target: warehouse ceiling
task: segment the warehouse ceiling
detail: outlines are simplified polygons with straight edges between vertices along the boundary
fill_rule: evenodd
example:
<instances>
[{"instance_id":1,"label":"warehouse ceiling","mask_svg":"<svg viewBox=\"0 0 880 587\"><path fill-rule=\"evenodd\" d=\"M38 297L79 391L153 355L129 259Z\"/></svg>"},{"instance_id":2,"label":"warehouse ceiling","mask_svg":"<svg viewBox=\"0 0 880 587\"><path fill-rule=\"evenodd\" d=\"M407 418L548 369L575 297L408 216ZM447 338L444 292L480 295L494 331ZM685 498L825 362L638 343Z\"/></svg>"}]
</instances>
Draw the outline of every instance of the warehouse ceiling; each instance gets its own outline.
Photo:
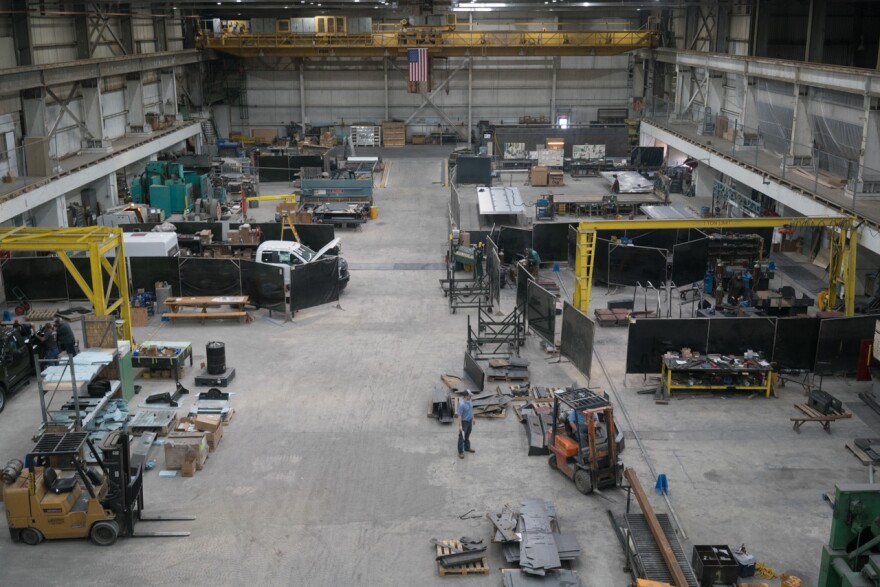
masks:
<instances>
[{"instance_id":1,"label":"warehouse ceiling","mask_svg":"<svg viewBox=\"0 0 880 587\"><path fill-rule=\"evenodd\" d=\"M199 0L174 2L169 5L173 10L186 16L231 18L236 17L274 17L278 18L305 17L321 14L399 18L411 15L441 14L452 10L466 17L469 13L483 13L528 12L534 17L535 11L553 13L580 13L586 16L601 16L671 7L680 4L680 0L633 0L603 1L543 0L473 1L465 0Z\"/></svg>"}]
</instances>

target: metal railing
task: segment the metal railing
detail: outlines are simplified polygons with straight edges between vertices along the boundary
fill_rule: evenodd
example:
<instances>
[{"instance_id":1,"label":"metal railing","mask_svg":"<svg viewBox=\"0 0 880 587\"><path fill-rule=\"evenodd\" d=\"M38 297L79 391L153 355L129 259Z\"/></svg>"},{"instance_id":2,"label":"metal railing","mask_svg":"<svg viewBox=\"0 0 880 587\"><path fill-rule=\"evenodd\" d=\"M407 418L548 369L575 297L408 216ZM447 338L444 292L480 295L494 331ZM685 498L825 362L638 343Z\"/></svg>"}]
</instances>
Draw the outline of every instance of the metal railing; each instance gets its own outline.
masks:
<instances>
[{"instance_id":1,"label":"metal railing","mask_svg":"<svg viewBox=\"0 0 880 587\"><path fill-rule=\"evenodd\" d=\"M709 111L700 104L692 104L685 109L677 112L672 101L654 98L646 102L642 115L644 120L658 125L731 158L741 164L775 177L798 189L809 193L836 209L860 215L875 222L880 222L880 170L867 167L860 168L858 159L820 148L816 145L807 145L790 140L786 131L768 123L755 127L745 125L735 117L728 114Z\"/></svg>"}]
</instances>

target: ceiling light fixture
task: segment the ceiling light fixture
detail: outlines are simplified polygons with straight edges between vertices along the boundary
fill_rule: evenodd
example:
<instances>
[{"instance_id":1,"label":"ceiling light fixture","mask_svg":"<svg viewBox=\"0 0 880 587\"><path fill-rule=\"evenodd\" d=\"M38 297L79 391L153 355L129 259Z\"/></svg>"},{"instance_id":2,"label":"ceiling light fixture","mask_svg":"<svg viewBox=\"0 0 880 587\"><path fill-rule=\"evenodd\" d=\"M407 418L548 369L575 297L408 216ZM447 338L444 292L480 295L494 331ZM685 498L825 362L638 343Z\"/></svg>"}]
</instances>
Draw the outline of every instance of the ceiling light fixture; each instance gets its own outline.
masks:
<instances>
[{"instance_id":1,"label":"ceiling light fixture","mask_svg":"<svg viewBox=\"0 0 880 587\"><path fill-rule=\"evenodd\" d=\"M464 12L489 12L493 11L493 8L481 6L472 7L470 6L459 6L452 9L453 11Z\"/></svg>"}]
</instances>

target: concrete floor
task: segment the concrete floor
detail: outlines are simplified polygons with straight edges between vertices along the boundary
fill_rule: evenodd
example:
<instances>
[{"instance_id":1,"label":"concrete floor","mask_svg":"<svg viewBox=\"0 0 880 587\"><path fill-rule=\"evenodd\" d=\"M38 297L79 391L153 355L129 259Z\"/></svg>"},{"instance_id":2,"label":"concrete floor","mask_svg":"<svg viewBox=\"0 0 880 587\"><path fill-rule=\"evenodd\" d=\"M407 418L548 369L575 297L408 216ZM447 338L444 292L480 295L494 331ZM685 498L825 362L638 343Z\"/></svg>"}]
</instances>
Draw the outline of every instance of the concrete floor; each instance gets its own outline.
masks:
<instances>
[{"instance_id":1,"label":"concrete floor","mask_svg":"<svg viewBox=\"0 0 880 587\"><path fill-rule=\"evenodd\" d=\"M385 153L393 162L387 188L378 192L379 218L357 231L339 231L353 277L340 302L303 311L282 327L258 311L251 325L173 326L154 318L149 327L136 329L136 338L192 341L198 366L208 340L227 343L227 362L237 369L233 402L237 415L204 469L191 478L158 478L162 460L160 446L153 450L160 466L145 475L145 497L149 513L196 514L198 521L162 524L163 529L191 529L190 538L123 540L106 552L84 540L44 543L34 548L0 537L0 585L34 584L76 586L125 582L148 585L307 585L311 586L500 585L503 559L496 545L489 548L490 576L438 578L430 538L491 535L487 519L459 519L472 509L481 514L535 495L556 502L562 530L576 533L584 553L573 566L590 586L628 586L622 553L605 512L623 513L626 494L618 490L583 497L562 474L551 472L544 457L528 457L525 433L514 417L477 421L472 438L477 453L459 461L455 451L456 429L426 418L430 393L442 373L460 374L466 336L467 312L450 313L438 285L441 270L388 270L392 263L440 263L444 250L448 189L436 183L443 150L427 147ZM789 384L773 399L703 395L677 397L665 406L635 392L645 384L641 376L623 376L627 329L598 328L591 385L609 390L628 438L622 460L637 470L644 486L652 487L655 472L668 475L673 506L687 535L686 552L692 544L746 544L759 560L779 571L799 574L807 585L816 585L821 545L828 540L831 512L820 496L838 483L863 482L867 472L844 448L845 440L875 434L880 418L862 407L856 394L869 385L826 377L824 386L844 401L857 416L834 424L832 436L807 423L799 435L791 430L792 404L804 400L800 389ZM12 397L0 419L0 461L25 455L40 415L34 385ZM532 384L554 386L588 383L570 364L550 361L530 335L523 354L532 361ZM144 395L172 388L168 382L139 379ZM512 309L514 290L503 289L501 309ZM594 288L595 305L603 307L609 297L603 288ZM663 499L652 494L656 510L668 511ZM191 371L182 383L195 390ZM264 194L286 187L263 185ZM270 216L271 206L253 212ZM631 289L610 297L632 296Z\"/></svg>"}]
</instances>

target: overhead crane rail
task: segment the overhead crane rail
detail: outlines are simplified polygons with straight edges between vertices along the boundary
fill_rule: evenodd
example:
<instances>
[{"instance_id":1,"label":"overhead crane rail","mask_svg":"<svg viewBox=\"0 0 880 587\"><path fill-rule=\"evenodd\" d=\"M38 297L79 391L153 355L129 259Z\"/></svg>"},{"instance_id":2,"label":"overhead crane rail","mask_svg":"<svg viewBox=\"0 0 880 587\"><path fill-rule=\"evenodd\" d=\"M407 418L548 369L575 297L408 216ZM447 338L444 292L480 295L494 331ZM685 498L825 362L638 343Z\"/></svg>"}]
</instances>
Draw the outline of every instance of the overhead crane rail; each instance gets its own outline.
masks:
<instances>
[{"instance_id":1,"label":"overhead crane rail","mask_svg":"<svg viewBox=\"0 0 880 587\"><path fill-rule=\"evenodd\" d=\"M643 28L631 30L623 28L621 23L610 23L602 30L594 23L587 25L548 23L529 23L530 30L488 30L473 28L460 31L462 26L414 27L400 25L362 33L276 33L200 32L197 43L199 47L242 57L368 57L403 56L409 48L427 48L433 57L464 56L538 56L615 55L642 48L652 48L658 45L659 33L651 22Z\"/></svg>"}]
</instances>

